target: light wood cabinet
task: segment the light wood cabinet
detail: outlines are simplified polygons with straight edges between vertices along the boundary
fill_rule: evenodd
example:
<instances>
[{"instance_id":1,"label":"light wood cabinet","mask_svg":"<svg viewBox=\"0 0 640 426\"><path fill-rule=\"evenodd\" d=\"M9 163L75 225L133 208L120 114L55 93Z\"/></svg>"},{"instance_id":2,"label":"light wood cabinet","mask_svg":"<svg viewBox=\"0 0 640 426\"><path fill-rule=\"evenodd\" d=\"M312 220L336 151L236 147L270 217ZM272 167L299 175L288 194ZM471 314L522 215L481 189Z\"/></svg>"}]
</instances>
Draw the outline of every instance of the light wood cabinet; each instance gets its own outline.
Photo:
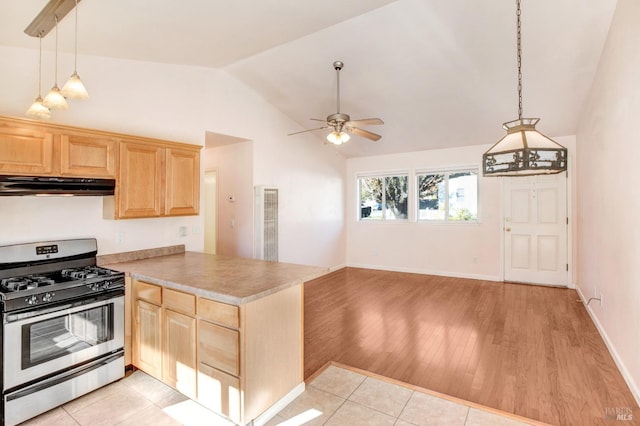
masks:
<instances>
[{"instance_id":1,"label":"light wood cabinet","mask_svg":"<svg viewBox=\"0 0 640 426\"><path fill-rule=\"evenodd\" d=\"M165 215L171 216L178 215L196 215L199 211L199 203L200 193L199 189L200 163L200 154L199 150L190 150L171 148L166 148L166 178L165 201Z\"/></svg>"},{"instance_id":2,"label":"light wood cabinet","mask_svg":"<svg viewBox=\"0 0 640 426\"><path fill-rule=\"evenodd\" d=\"M196 352L196 319L188 316L165 308L164 313L164 338L163 367L162 380L167 384L173 387L190 398L196 398L196 373L197 369Z\"/></svg>"},{"instance_id":3,"label":"light wood cabinet","mask_svg":"<svg viewBox=\"0 0 640 426\"><path fill-rule=\"evenodd\" d=\"M50 175L53 170L53 144L54 136L52 132L45 128L15 122L3 119L0 123L0 173L7 174L34 175Z\"/></svg>"},{"instance_id":4,"label":"light wood cabinet","mask_svg":"<svg viewBox=\"0 0 640 426\"><path fill-rule=\"evenodd\" d=\"M196 215L199 211L199 203L200 189L199 181L200 169L200 146L193 149L180 149L154 144L131 141L122 141L120 147L120 167L117 198L116 218L135 218L184 215Z\"/></svg>"},{"instance_id":5,"label":"light wood cabinet","mask_svg":"<svg viewBox=\"0 0 640 426\"><path fill-rule=\"evenodd\" d=\"M149 374L159 379L162 379L162 355L163 351L162 338L162 311L161 307L144 301L140 299L134 300L135 318L135 323L133 345L133 364Z\"/></svg>"},{"instance_id":6,"label":"light wood cabinet","mask_svg":"<svg viewBox=\"0 0 640 426\"><path fill-rule=\"evenodd\" d=\"M163 160L164 148L156 145L139 143L127 141L122 141L120 145L120 168L118 184L116 218L135 218L160 216L162 212L162 196Z\"/></svg>"},{"instance_id":7,"label":"light wood cabinet","mask_svg":"<svg viewBox=\"0 0 640 426\"><path fill-rule=\"evenodd\" d=\"M302 283L240 306L235 306L133 279L136 319L134 337L134 365L164 382L213 411L223 415L240 425L248 424L270 407L303 383L302 346L303 339L302 322Z\"/></svg>"},{"instance_id":8,"label":"light wood cabinet","mask_svg":"<svg viewBox=\"0 0 640 426\"><path fill-rule=\"evenodd\" d=\"M116 178L116 165L118 142L116 139L102 138L91 135L73 134L62 134L61 139L60 148L61 152L60 161L60 171L63 176L95 177L102 178Z\"/></svg>"},{"instance_id":9,"label":"light wood cabinet","mask_svg":"<svg viewBox=\"0 0 640 426\"><path fill-rule=\"evenodd\" d=\"M0 174L47 176L63 176L116 179L115 197L103 198L104 217L112 219L145 218L199 214L200 184L200 146L61 125L0 116Z\"/></svg>"}]
</instances>

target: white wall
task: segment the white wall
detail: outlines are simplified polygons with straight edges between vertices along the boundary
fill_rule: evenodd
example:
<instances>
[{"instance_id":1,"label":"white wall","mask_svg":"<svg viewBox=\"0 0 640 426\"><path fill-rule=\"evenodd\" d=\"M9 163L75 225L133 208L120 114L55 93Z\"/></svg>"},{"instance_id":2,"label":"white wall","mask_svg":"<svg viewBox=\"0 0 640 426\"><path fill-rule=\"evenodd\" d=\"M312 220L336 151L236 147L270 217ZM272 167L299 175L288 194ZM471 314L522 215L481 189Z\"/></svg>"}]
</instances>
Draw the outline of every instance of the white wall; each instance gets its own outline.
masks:
<instances>
[{"instance_id":1,"label":"white wall","mask_svg":"<svg viewBox=\"0 0 640 426\"><path fill-rule=\"evenodd\" d=\"M330 267L345 263L344 198L343 183L345 160L316 138L306 135L295 140L285 135L299 127L251 90L222 70L84 56L79 56L77 68L92 97L87 101L71 101L68 111L53 111L53 122L203 145L206 131L236 136L253 141L254 184L268 183L281 187L281 260ZM52 199L0 198L0 244L77 236L98 236L100 254L185 243L187 250L203 251L203 216L119 221L103 220L101 199ZM3 68L0 103L0 115L21 117L37 95L37 50L0 47ZM53 58L51 52L43 52L43 93L51 86ZM73 63L72 55L60 54L60 74L61 85ZM179 237L179 226L187 226L188 237ZM125 232L124 242L118 244L116 234Z\"/></svg>"},{"instance_id":2,"label":"white wall","mask_svg":"<svg viewBox=\"0 0 640 426\"><path fill-rule=\"evenodd\" d=\"M217 217L218 227L217 254L251 258L253 254L253 145L251 140L215 148L206 149L204 157L205 170L217 170L216 178L218 198L217 203ZM235 201L230 201L228 197L233 197Z\"/></svg>"},{"instance_id":3,"label":"white wall","mask_svg":"<svg viewBox=\"0 0 640 426\"><path fill-rule=\"evenodd\" d=\"M349 159L347 163L347 239L348 243L347 262L349 266L366 267L441 275L497 280L502 278L501 239L501 179L493 177L485 178L481 176L480 166L482 155L490 146L486 145L361 158ZM476 166L480 172L479 181L479 223L428 223L411 221L405 222L358 222L357 174L382 171L407 171L413 174L416 169L462 167Z\"/></svg>"},{"instance_id":4,"label":"white wall","mask_svg":"<svg viewBox=\"0 0 640 426\"><path fill-rule=\"evenodd\" d=\"M634 0L619 0L594 83L583 113L577 136L578 152L577 167L579 220L578 225L578 287L584 297L602 296L602 306L596 301L589 304L589 309L635 395L640 402L640 270L637 263L640 258L640 228L636 223L640 210L639 172L640 146L640 129L638 122L640 115L640 87L637 82L640 71L640 50L637 45L640 38L640 3Z\"/></svg>"}]
</instances>

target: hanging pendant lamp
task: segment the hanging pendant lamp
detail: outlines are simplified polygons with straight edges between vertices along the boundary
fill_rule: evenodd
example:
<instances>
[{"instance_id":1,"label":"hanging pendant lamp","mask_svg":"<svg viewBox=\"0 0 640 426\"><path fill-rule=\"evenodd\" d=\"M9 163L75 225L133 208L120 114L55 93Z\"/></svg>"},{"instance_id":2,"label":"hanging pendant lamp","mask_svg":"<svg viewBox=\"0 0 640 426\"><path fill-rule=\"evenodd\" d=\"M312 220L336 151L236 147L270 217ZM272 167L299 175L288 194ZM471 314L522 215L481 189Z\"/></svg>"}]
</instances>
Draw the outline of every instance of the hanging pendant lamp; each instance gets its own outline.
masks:
<instances>
[{"instance_id":1,"label":"hanging pendant lamp","mask_svg":"<svg viewBox=\"0 0 640 426\"><path fill-rule=\"evenodd\" d=\"M38 95L35 101L29 108L26 113L26 115L32 117L40 119L47 119L51 118L51 112L43 103L43 99L41 96L41 80L42 58L42 38L43 37L39 36L39 60L38 83Z\"/></svg>"},{"instance_id":2,"label":"hanging pendant lamp","mask_svg":"<svg viewBox=\"0 0 640 426\"><path fill-rule=\"evenodd\" d=\"M75 35L74 58L74 71L73 73L63 87L61 91L62 95L67 98L84 100L89 98L89 95L77 72L77 52L78 30L78 1L76 0L75 3Z\"/></svg>"},{"instance_id":3,"label":"hanging pendant lamp","mask_svg":"<svg viewBox=\"0 0 640 426\"><path fill-rule=\"evenodd\" d=\"M43 102L45 106L51 109L68 109L68 104L65 98L61 93L57 83L58 53L58 18L59 17L55 16L55 26L56 34L55 41L56 45L55 54L55 67L54 74L55 78L54 85L50 91L45 97Z\"/></svg>"},{"instance_id":4,"label":"hanging pendant lamp","mask_svg":"<svg viewBox=\"0 0 640 426\"><path fill-rule=\"evenodd\" d=\"M483 175L488 176L521 176L560 173L567 170L567 149L536 130L535 126L540 118L523 118L522 95L522 69L521 24L521 0L516 0L517 12L517 60L518 82L518 119L502 124L507 134L483 154Z\"/></svg>"}]
</instances>

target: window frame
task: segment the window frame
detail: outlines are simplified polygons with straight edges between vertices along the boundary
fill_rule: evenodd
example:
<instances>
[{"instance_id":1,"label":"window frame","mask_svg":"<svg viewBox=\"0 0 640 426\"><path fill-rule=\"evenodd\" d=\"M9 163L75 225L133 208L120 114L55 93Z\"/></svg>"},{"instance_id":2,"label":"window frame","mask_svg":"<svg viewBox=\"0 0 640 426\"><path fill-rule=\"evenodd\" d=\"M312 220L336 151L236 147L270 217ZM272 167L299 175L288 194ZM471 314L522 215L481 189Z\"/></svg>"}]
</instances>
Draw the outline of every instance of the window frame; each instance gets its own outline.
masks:
<instances>
[{"instance_id":1,"label":"window frame","mask_svg":"<svg viewBox=\"0 0 640 426\"><path fill-rule=\"evenodd\" d=\"M357 173L355 177L356 191L356 221L359 223L406 223L410 222L412 207L412 173L408 170L395 170L393 171L387 171L360 173ZM363 218L361 208L361 190L360 179L375 178L384 179L391 177L406 177L407 183L407 218L386 219L386 193L385 186L383 185L382 203L383 209L382 218L378 220Z\"/></svg>"},{"instance_id":2,"label":"window frame","mask_svg":"<svg viewBox=\"0 0 640 426\"><path fill-rule=\"evenodd\" d=\"M480 167L475 166L467 166L444 168L431 168L417 169L414 174L414 182L415 188L413 192L414 196L414 211L416 223L456 224L477 224L481 222L480 215L481 211L480 206ZM450 175L459 173L475 173L476 177L476 218L473 220L450 220L449 181ZM437 175L440 174L445 175L445 202L444 219L420 219L420 205L419 182L420 176L429 175Z\"/></svg>"}]
</instances>

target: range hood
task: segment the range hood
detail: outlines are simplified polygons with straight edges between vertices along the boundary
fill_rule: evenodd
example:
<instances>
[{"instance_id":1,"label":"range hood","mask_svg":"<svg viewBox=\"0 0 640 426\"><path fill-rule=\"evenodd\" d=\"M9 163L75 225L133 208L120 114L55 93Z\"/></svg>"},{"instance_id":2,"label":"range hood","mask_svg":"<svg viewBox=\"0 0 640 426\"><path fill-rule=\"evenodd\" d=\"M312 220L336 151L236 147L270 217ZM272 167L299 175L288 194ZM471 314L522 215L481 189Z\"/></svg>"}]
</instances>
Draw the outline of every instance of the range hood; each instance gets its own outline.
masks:
<instances>
[{"instance_id":1,"label":"range hood","mask_svg":"<svg viewBox=\"0 0 640 426\"><path fill-rule=\"evenodd\" d=\"M56 196L93 196L114 195L115 187L115 179L61 177L26 176L8 175L0 175L0 196L45 196L49 195Z\"/></svg>"}]
</instances>

